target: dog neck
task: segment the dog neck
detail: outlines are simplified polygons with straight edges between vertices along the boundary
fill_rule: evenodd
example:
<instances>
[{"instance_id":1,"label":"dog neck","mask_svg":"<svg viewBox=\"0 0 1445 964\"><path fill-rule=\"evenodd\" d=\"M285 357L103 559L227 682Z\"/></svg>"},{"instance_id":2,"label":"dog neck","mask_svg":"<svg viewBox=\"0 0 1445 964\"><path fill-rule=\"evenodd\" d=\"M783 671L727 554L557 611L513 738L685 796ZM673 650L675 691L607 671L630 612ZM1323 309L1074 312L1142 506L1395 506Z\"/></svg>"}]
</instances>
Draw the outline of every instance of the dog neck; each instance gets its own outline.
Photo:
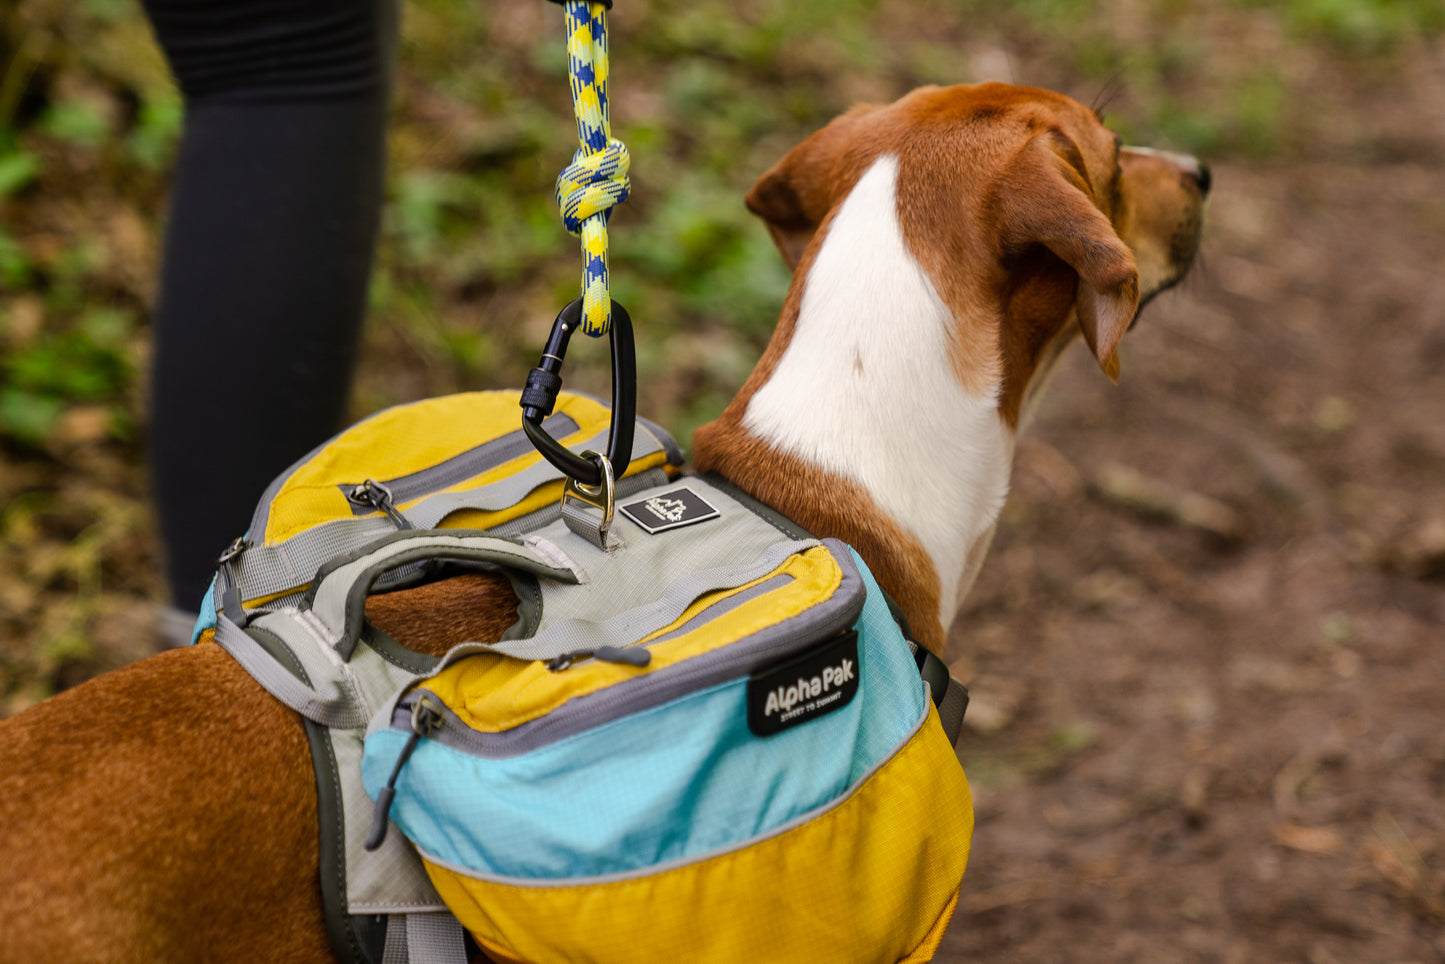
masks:
<instances>
[{"instance_id":1,"label":"dog neck","mask_svg":"<svg viewBox=\"0 0 1445 964\"><path fill-rule=\"evenodd\" d=\"M818 534L852 543L904 610L920 643L941 652L945 632L983 556L1007 491L1014 438L998 411L997 375L982 372L982 392L961 383L950 346L960 323L908 247L896 208L897 159L886 155L871 166L820 232L797 271L777 332L757 368L722 417L696 434L698 467L715 471Z\"/></svg>"}]
</instances>

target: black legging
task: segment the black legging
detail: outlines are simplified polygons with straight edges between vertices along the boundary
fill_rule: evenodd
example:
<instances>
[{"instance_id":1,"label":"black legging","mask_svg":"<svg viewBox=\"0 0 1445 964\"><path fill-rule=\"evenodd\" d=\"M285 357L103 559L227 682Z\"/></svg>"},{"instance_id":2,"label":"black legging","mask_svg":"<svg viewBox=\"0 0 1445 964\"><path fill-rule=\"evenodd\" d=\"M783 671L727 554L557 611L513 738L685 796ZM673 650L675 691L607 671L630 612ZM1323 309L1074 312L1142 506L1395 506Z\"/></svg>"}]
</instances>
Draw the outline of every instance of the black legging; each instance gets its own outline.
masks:
<instances>
[{"instance_id":1,"label":"black legging","mask_svg":"<svg viewBox=\"0 0 1445 964\"><path fill-rule=\"evenodd\" d=\"M185 98L187 110L174 185L156 320L150 431L151 466L174 605L197 607L222 549L246 529L255 500L273 477L338 428L344 415L365 303L383 193L385 126L397 29L397 0L145 0L146 9Z\"/></svg>"}]
</instances>

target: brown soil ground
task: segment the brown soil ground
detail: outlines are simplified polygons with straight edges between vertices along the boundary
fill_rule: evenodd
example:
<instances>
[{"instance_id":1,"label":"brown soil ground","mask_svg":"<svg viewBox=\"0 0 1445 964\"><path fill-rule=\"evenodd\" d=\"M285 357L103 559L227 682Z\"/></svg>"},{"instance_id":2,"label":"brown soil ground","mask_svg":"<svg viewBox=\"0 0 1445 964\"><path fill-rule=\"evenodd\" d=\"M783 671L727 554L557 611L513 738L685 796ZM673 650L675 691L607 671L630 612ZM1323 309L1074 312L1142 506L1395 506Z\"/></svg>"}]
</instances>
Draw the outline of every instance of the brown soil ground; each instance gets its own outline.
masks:
<instances>
[{"instance_id":1,"label":"brown soil ground","mask_svg":"<svg viewBox=\"0 0 1445 964\"><path fill-rule=\"evenodd\" d=\"M1283 168L1219 166L1202 263L1185 290L1159 299L1127 340L1121 385L1110 386L1081 351L1067 361L1020 451L1014 488L992 557L950 642L975 701L960 752L976 794L977 826L965 891L941 959L1031 961L1306 961L1311 963L1445 961L1445 592L1445 507L1445 174L1445 71L1436 57L1399 78L1412 101L1385 107L1378 120L1392 156L1370 165L1312 160Z\"/></svg>"}]
</instances>

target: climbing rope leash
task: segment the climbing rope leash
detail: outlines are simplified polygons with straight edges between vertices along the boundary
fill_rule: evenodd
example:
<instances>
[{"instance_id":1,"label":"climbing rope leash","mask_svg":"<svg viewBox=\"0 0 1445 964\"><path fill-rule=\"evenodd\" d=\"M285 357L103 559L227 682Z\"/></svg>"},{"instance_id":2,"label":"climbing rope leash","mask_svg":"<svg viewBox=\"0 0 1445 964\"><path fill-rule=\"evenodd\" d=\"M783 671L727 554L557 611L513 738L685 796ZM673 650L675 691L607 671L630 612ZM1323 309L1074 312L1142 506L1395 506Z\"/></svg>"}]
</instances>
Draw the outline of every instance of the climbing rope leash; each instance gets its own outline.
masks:
<instances>
[{"instance_id":1,"label":"climbing rope leash","mask_svg":"<svg viewBox=\"0 0 1445 964\"><path fill-rule=\"evenodd\" d=\"M609 333L611 317L607 223L612 207L629 197L630 189L629 173L630 159L625 145L611 136L607 88L609 70L606 16L612 0L552 0L562 4L565 10L570 88L580 145L571 164L562 171L556 183L556 195L567 231L580 237L583 258L581 331L594 338Z\"/></svg>"},{"instance_id":2,"label":"climbing rope leash","mask_svg":"<svg viewBox=\"0 0 1445 964\"><path fill-rule=\"evenodd\" d=\"M580 236L584 263L581 295L558 315L539 363L530 373L520 398L525 432L542 455L566 476L561 509L567 524L605 550L612 546L607 533L613 517L615 485L629 466L634 435L636 382L635 351L629 314L610 298L607 223L612 208L630 194L629 158L625 145L611 137L607 92L609 66L605 16L613 0L551 0L564 6L568 41L569 82L580 144L571 164L558 176L556 195L567 231ZM570 336L579 329L592 337L610 335L613 389L611 424L606 452L572 452L551 436L541 423L553 410L562 383L561 370ZM602 512L595 520L576 505L589 506Z\"/></svg>"}]
</instances>

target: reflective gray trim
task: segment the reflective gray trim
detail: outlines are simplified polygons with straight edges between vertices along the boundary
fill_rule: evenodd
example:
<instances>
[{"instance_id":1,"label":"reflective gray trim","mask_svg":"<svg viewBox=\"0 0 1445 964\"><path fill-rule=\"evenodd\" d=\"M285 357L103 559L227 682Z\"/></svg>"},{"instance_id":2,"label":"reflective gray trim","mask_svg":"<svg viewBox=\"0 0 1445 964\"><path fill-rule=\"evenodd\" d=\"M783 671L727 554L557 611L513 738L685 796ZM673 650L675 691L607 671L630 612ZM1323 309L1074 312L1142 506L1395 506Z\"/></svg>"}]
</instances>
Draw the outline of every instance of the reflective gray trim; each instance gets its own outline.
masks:
<instances>
[{"instance_id":1,"label":"reflective gray trim","mask_svg":"<svg viewBox=\"0 0 1445 964\"><path fill-rule=\"evenodd\" d=\"M774 838L821 817L846 803L867 781L892 760L917 736L928 720L931 701L925 699L921 717L892 750L873 765L839 796L762 834L699 854L673 859L634 870L594 876L565 878L534 878L497 875L462 867L437 857L418 846L416 850L427 862L471 879L510 886L536 889L593 886L648 877L725 856ZM926 684L918 683L926 689Z\"/></svg>"}]
</instances>

